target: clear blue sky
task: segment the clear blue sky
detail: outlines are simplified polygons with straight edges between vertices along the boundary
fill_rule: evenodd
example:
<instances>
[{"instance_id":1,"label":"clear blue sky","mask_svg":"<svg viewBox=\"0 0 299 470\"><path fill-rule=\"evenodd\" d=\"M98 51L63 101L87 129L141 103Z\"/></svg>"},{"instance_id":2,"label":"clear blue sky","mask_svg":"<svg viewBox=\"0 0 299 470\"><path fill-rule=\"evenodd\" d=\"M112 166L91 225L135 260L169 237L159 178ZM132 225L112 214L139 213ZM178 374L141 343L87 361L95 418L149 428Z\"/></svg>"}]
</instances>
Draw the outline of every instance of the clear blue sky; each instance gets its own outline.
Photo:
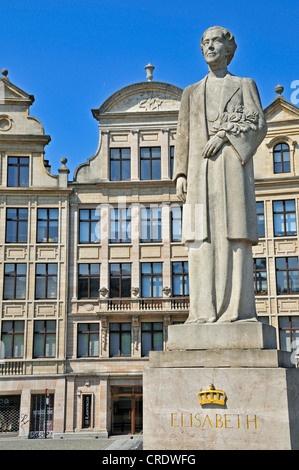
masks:
<instances>
[{"instance_id":1,"label":"clear blue sky","mask_svg":"<svg viewBox=\"0 0 299 470\"><path fill-rule=\"evenodd\" d=\"M0 0L0 24L1 38L0 69L8 68L10 80L28 93L34 95L36 100L31 109L31 114L42 121L46 134L51 135L52 141L46 148L46 156L52 165L52 172L57 173L61 157L67 157L71 180L76 166L93 155L98 145L98 126L90 110L99 107L112 93L127 85L145 80L146 75L144 67L150 61L155 67L154 80L171 83L182 88L201 79L208 72L200 50L200 39L204 30L213 25L223 26L232 31L235 36L238 47L233 61L230 66L231 73L252 78L257 82L264 108L275 98L274 88L279 83L285 87L284 97L290 101L292 81L299 80L298 34L299 2L295 0L232 0L228 1L218 0L151 0L147 1L91 0Z\"/></svg>"}]
</instances>

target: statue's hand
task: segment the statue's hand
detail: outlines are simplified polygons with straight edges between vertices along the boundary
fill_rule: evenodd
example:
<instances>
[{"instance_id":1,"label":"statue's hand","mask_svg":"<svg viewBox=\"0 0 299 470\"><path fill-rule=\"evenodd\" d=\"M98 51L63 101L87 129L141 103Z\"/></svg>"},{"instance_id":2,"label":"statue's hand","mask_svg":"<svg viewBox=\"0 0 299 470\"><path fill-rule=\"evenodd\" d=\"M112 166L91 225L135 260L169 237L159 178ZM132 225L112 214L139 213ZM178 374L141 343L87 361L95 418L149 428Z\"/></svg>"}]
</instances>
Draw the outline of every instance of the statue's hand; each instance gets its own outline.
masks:
<instances>
[{"instance_id":1,"label":"statue's hand","mask_svg":"<svg viewBox=\"0 0 299 470\"><path fill-rule=\"evenodd\" d=\"M180 176L177 178L176 187L176 194L179 199L184 203L186 202L187 184L187 180L185 176Z\"/></svg>"},{"instance_id":2,"label":"statue's hand","mask_svg":"<svg viewBox=\"0 0 299 470\"><path fill-rule=\"evenodd\" d=\"M204 158L208 158L214 156L228 140L226 136L222 137L218 135L215 135L208 141L204 148L203 152L203 156Z\"/></svg>"}]
</instances>

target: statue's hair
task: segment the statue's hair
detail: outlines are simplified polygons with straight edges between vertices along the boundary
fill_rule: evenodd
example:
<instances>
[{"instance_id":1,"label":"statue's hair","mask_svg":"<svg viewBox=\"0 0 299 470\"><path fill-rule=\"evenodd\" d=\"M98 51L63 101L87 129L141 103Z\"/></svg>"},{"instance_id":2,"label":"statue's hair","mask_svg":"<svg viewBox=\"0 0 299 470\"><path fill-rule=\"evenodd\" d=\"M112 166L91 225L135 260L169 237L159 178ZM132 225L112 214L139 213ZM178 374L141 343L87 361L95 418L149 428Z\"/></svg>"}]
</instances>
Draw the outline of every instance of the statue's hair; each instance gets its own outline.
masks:
<instances>
[{"instance_id":1,"label":"statue's hair","mask_svg":"<svg viewBox=\"0 0 299 470\"><path fill-rule=\"evenodd\" d=\"M205 35L208 31L217 29L221 31L223 35L227 38L229 55L228 54L227 64L229 64L232 60L234 56L237 46L234 36L231 32L224 28L219 26L215 26L208 28L203 34L203 35L201 39L201 48L203 52L203 40Z\"/></svg>"}]
</instances>

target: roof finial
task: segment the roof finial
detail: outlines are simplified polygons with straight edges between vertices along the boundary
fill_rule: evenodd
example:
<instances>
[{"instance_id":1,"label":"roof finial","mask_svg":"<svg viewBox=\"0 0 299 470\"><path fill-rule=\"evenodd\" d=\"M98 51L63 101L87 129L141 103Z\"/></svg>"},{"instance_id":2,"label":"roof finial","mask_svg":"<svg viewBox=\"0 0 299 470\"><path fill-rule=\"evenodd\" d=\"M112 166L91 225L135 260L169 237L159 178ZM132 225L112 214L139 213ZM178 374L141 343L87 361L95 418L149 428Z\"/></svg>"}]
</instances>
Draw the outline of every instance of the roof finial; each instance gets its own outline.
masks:
<instances>
[{"instance_id":1,"label":"roof finial","mask_svg":"<svg viewBox=\"0 0 299 470\"><path fill-rule=\"evenodd\" d=\"M2 69L1 73L2 73L3 78L9 79L7 77L8 73L8 70L6 69Z\"/></svg>"},{"instance_id":2,"label":"roof finial","mask_svg":"<svg viewBox=\"0 0 299 470\"><path fill-rule=\"evenodd\" d=\"M151 82L153 79L153 71L155 68L154 66L149 63L146 67L145 65L145 69L147 73L147 81Z\"/></svg>"},{"instance_id":3,"label":"roof finial","mask_svg":"<svg viewBox=\"0 0 299 470\"><path fill-rule=\"evenodd\" d=\"M284 87L279 84L275 87L275 92L279 95L281 95L283 93L284 89Z\"/></svg>"}]
</instances>

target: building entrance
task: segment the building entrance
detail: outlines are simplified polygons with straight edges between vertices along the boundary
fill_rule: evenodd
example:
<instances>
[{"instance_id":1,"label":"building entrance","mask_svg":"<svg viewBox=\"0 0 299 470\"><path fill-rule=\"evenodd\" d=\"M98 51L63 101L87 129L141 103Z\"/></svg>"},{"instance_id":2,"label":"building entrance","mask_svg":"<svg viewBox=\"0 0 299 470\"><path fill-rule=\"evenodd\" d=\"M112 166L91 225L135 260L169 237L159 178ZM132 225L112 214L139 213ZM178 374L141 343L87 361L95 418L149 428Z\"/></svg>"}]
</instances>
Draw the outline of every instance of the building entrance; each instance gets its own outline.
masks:
<instances>
[{"instance_id":1,"label":"building entrance","mask_svg":"<svg viewBox=\"0 0 299 470\"><path fill-rule=\"evenodd\" d=\"M126 387L128 386L111 386L112 404L112 434L139 434L142 430L142 387L138 386Z\"/></svg>"}]
</instances>

